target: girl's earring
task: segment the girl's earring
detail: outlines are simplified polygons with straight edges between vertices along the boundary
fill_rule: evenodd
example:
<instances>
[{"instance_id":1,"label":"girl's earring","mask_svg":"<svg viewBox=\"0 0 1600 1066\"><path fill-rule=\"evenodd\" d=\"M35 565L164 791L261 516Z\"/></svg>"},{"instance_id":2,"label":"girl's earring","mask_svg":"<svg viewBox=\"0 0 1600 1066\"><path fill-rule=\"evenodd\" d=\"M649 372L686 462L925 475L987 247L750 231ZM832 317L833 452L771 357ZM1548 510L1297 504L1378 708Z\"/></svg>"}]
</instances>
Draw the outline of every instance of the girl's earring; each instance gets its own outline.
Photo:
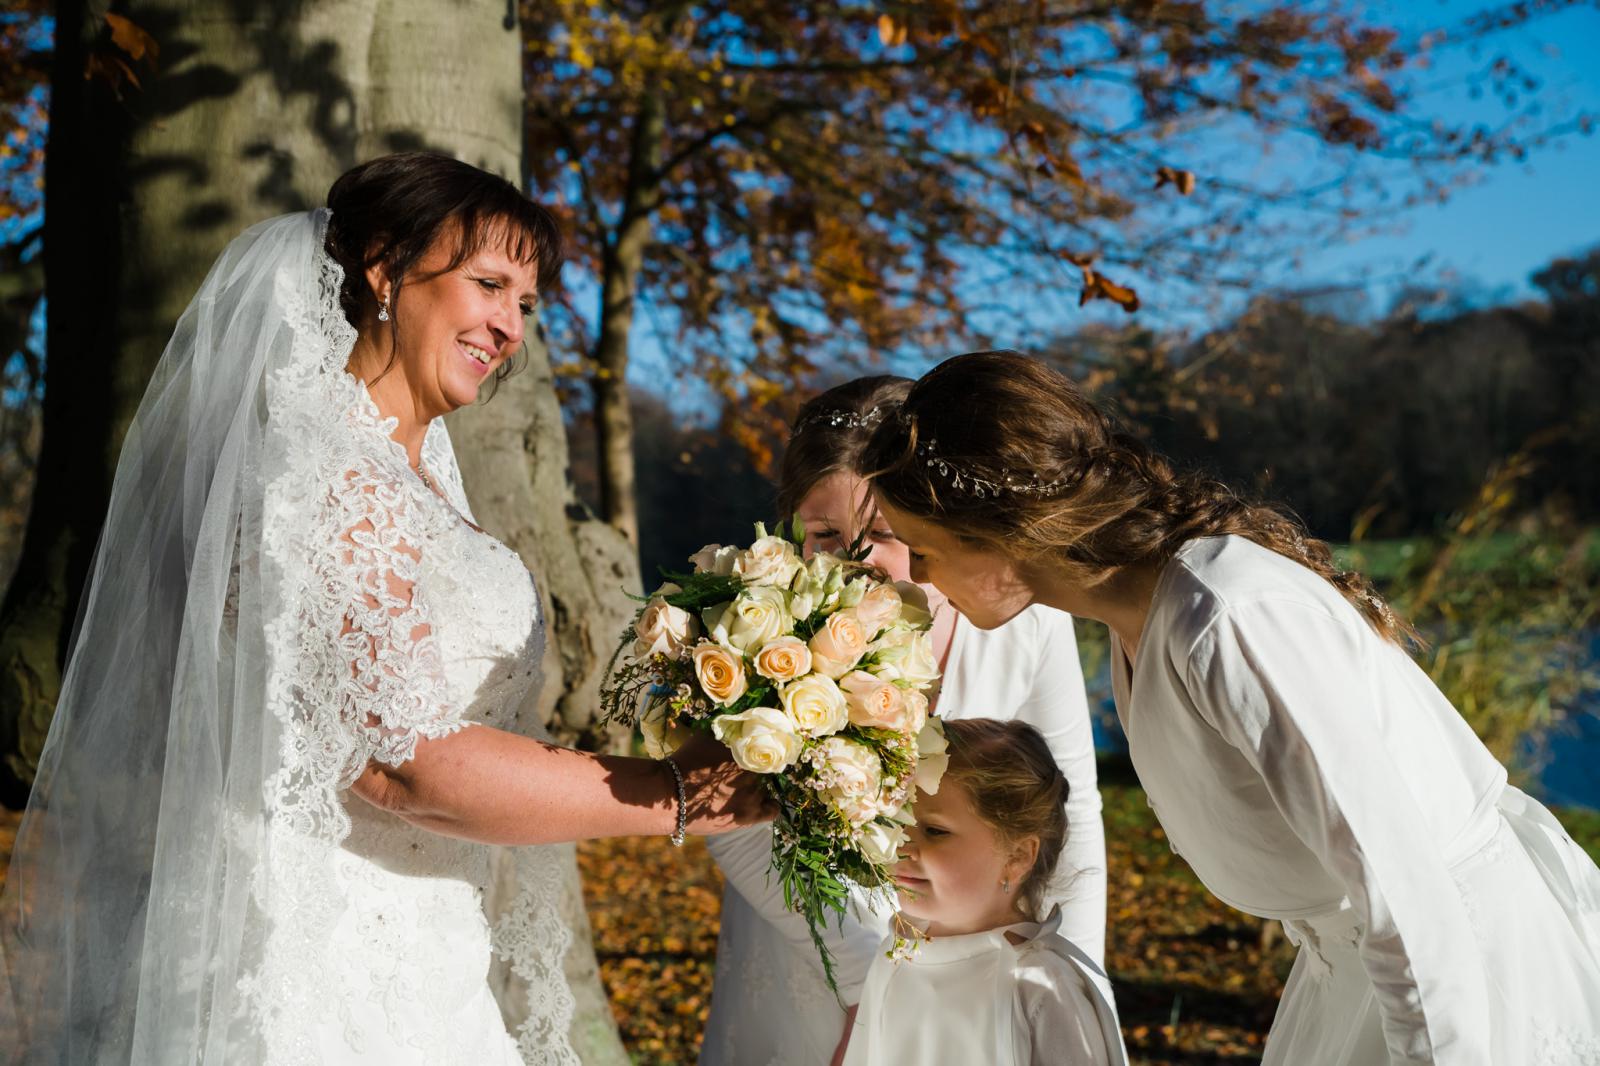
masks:
<instances>
[{"instance_id":1,"label":"girl's earring","mask_svg":"<svg viewBox=\"0 0 1600 1066\"><path fill-rule=\"evenodd\" d=\"M1001 883L1002 891L1009 894L1010 888L1010 883L1009 879L1004 879Z\"/></svg>"}]
</instances>

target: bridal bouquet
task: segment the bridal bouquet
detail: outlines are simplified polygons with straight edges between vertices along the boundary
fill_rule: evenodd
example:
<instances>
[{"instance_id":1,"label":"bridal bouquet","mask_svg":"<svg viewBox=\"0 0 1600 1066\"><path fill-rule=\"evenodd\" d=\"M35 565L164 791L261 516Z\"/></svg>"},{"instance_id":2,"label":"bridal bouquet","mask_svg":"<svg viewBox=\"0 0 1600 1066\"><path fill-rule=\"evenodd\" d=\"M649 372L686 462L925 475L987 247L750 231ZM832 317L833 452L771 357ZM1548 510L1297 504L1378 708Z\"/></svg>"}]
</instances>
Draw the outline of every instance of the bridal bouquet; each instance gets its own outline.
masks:
<instances>
[{"instance_id":1,"label":"bridal bouquet","mask_svg":"<svg viewBox=\"0 0 1600 1066\"><path fill-rule=\"evenodd\" d=\"M914 583L893 583L853 554L801 557L799 521L773 536L760 524L749 548L709 545L691 558L693 573L675 574L648 598L616 650L602 701L606 719L639 724L648 755L664 759L695 732L708 732L728 747L740 768L763 775L781 809L774 826L773 873L781 879L786 905L807 919L831 986L833 964L820 933L830 913L843 916L852 883L870 890L887 888L917 788L934 792L947 761L943 733L924 692L939 676L928 633L931 620L925 595Z\"/></svg>"}]
</instances>

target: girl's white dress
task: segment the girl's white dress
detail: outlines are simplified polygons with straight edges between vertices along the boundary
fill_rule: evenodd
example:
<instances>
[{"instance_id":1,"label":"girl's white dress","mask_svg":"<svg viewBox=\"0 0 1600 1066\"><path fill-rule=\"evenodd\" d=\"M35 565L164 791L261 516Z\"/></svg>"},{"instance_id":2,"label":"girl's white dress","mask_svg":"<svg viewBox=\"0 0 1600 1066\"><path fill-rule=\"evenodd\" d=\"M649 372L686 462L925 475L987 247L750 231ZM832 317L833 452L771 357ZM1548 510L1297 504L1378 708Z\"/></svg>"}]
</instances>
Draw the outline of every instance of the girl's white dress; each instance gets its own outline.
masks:
<instances>
[{"instance_id":1,"label":"girl's white dress","mask_svg":"<svg viewBox=\"0 0 1600 1066\"><path fill-rule=\"evenodd\" d=\"M1059 933L1061 913L1058 909L1045 923L1023 923L975 934L924 939L912 957L895 962L888 956L895 938L887 936L869 972L845 1061L847 1066L950 1066L957 1063L1002 1066L1121 1066L1127 1061L1108 984L1100 967Z\"/></svg>"},{"instance_id":2,"label":"girl's white dress","mask_svg":"<svg viewBox=\"0 0 1600 1066\"><path fill-rule=\"evenodd\" d=\"M1104 837L1089 714L1070 615L1035 605L1001 628L986 632L958 619L936 706L943 718L983 717L1024 720L1041 730L1069 783L1068 838L1058 869L1065 873L1049 898L1061 906L1063 933L1099 963L1104 949L1106 875ZM842 1034L847 1016L826 983L805 923L784 906L780 887L770 878L771 828L758 825L707 839L725 879L712 1003L699 1062L705 1066L825 1066ZM836 979L846 1003L855 1003L889 922L887 907L875 914L861 903L840 929L829 924L828 943L837 962Z\"/></svg>"},{"instance_id":3,"label":"girl's white dress","mask_svg":"<svg viewBox=\"0 0 1600 1066\"><path fill-rule=\"evenodd\" d=\"M1426 675L1401 648L1381 637L1337 590L1312 572L1244 538L1231 536L1191 541L1164 567L1132 666L1114 641L1112 681L1132 760L1170 843L1217 897L1245 912L1280 920L1300 949L1267 1043L1263 1066L1358 1066L1433 1063L1451 1066L1592 1066L1600 1061L1600 872L1543 807L1508 785L1505 772Z\"/></svg>"}]
</instances>

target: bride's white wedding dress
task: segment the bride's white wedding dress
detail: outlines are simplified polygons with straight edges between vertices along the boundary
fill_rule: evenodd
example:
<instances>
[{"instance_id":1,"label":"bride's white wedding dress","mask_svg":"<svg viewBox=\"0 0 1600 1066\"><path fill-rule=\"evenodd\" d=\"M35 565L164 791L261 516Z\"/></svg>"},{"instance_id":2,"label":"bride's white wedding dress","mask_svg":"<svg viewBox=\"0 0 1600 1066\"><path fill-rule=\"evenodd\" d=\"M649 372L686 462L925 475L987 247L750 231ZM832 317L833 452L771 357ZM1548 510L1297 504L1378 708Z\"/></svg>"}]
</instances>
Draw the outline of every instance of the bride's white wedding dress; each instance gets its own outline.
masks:
<instances>
[{"instance_id":1,"label":"bride's white wedding dress","mask_svg":"<svg viewBox=\"0 0 1600 1066\"><path fill-rule=\"evenodd\" d=\"M560 915L560 849L515 849L519 889L492 925L483 908L493 849L417 829L351 796L349 785L373 761L396 766L413 756L419 741L482 725L537 734L531 712L545 635L533 580L516 555L474 526L444 426L430 427L422 454L432 488L414 473L364 386L344 371L356 335L341 309L342 272L324 250L328 213L320 210L258 224L225 249L177 326L126 437L78 631L0 908L0 1029L17 1059L36 1064L187 1063L202 1066L493 1066L578 1064L566 1037L574 1006L561 966L571 935ZM510 965L519 991L498 1003L488 975L496 952Z\"/></svg>"},{"instance_id":2,"label":"bride's white wedding dress","mask_svg":"<svg viewBox=\"0 0 1600 1066\"><path fill-rule=\"evenodd\" d=\"M519 849L519 896L492 930L484 914L484 895L490 875L490 848L426 831L348 796L349 835L332 851L282 820L274 829L273 887L260 895L268 933L262 970L248 981L261 1017L269 1062L386 1066L458 1063L462 1066L578 1063L565 1038L573 1004L560 964L572 936L557 914L560 864L540 848ZM533 735L533 719L519 712L535 697L544 633L532 577L516 554L474 526L444 426L432 424L422 458L440 494L423 487L393 443L364 389L349 381L349 429L370 448L359 472L341 481L337 525L362 528L361 542L330 555L333 598L360 603L360 587L390 592L367 598L366 617L352 621L352 633L384 635L371 643L370 670L425 681L426 700L416 704L418 734L435 736L474 723ZM533 1000L515 1038L509 1034L487 980L492 950L501 953L533 989Z\"/></svg>"}]
</instances>

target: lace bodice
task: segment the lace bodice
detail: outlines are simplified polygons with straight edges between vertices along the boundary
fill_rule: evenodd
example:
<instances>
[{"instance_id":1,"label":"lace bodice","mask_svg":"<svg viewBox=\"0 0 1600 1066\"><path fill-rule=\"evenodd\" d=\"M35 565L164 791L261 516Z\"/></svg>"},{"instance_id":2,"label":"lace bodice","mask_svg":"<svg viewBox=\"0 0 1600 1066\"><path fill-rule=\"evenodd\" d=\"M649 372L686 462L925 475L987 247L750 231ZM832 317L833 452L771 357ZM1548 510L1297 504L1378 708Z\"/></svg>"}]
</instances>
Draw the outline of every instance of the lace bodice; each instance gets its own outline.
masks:
<instances>
[{"instance_id":1,"label":"lace bodice","mask_svg":"<svg viewBox=\"0 0 1600 1066\"><path fill-rule=\"evenodd\" d=\"M314 560L303 586L305 630L315 633L335 611L343 619L335 649L298 647L301 689L325 695L319 706L298 697L281 707L286 733L274 815L272 883L261 899L266 923L265 965L250 979L272 1062L344 1061L348 1049L379 1061L576 1063L565 1037L573 1006L560 966L571 936L557 913L559 864L536 848L519 849L519 894L493 930L483 912L492 849L419 829L342 791L370 760L398 764L413 756L417 743L475 724L537 735L532 709L545 637L534 580L516 554L473 525L446 430L435 422L424 444L423 465L437 492L415 475L363 387L348 377L332 385L345 402L340 442L356 446L330 450L321 472L327 495L317 530L304 542ZM526 1007L505 1012L526 1019L510 1037L487 988L491 950L503 954L531 989ZM341 788L330 800L325 784L336 780Z\"/></svg>"}]
</instances>

